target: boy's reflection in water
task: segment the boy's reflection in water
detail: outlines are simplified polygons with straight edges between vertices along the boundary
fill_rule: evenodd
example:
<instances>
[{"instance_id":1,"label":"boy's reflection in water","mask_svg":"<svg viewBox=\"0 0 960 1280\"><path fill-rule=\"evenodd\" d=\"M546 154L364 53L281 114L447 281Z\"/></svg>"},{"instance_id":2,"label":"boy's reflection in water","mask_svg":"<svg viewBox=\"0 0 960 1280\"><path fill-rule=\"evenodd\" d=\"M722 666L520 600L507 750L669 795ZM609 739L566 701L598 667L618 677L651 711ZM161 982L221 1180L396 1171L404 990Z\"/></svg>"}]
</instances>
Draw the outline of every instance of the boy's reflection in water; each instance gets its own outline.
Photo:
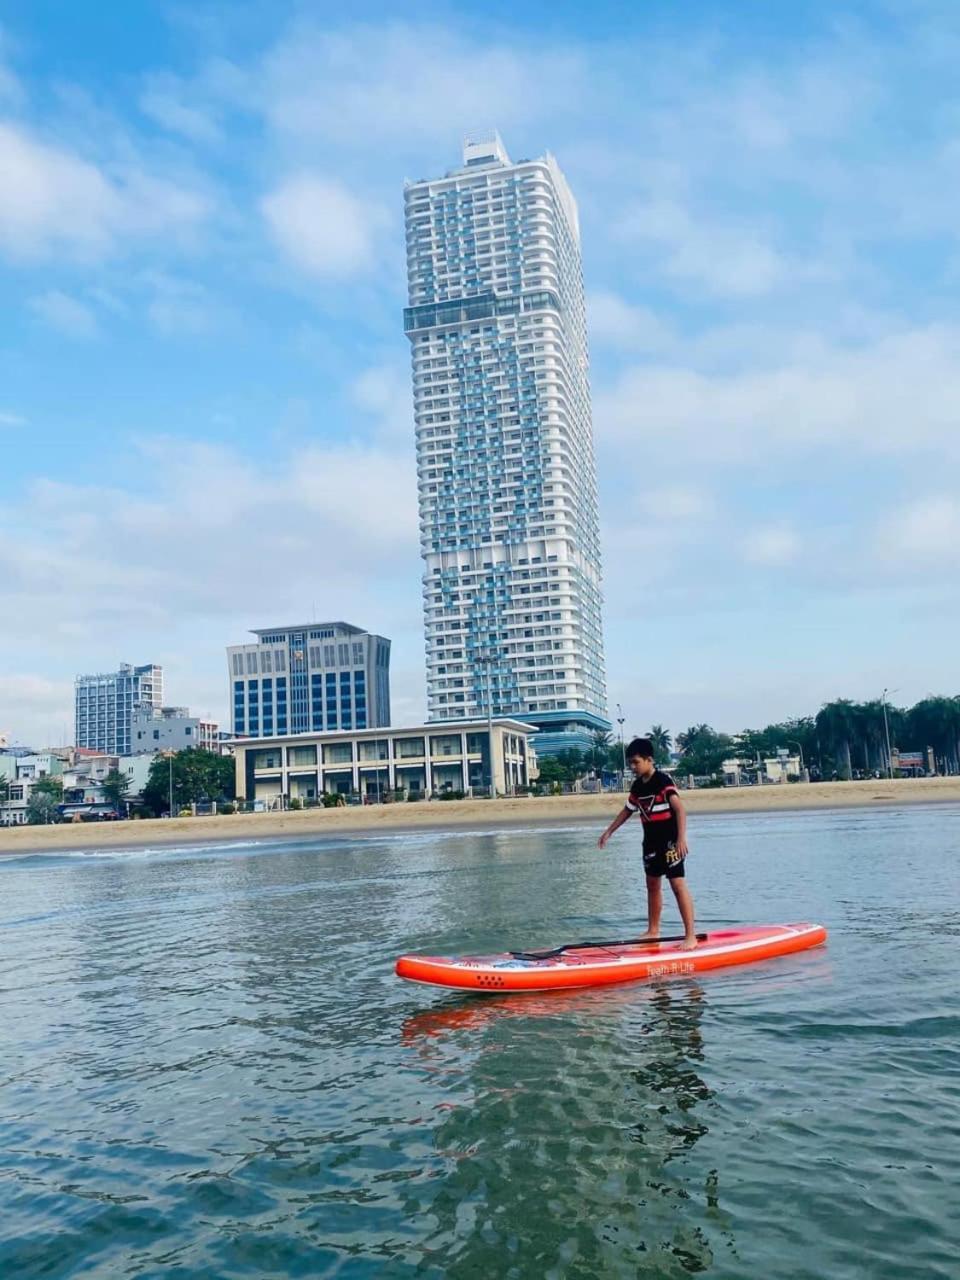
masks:
<instances>
[{"instance_id":1,"label":"boy's reflection in water","mask_svg":"<svg viewBox=\"0 0 960 1280\"><path fill-rule=\"evenodd\" d=\"M500 1275L561 1274L565 1277L623 1274L657 1277L705 1272L718 1261L717 1247L733 1248L720 1211L717 1171L687 1164L696 1145L707 1133L712 1091L703 1076L705 991L697 982L686 980L637 991L637 987L461 1001L419 1013L405 1022L402 1036L444 1094L435 1105L434 1142L448 1163L442 1189L422 1210L438 1215L439 1227L429 1241L429 1253L455 1274Z\"/></svg>"}]
</instances>

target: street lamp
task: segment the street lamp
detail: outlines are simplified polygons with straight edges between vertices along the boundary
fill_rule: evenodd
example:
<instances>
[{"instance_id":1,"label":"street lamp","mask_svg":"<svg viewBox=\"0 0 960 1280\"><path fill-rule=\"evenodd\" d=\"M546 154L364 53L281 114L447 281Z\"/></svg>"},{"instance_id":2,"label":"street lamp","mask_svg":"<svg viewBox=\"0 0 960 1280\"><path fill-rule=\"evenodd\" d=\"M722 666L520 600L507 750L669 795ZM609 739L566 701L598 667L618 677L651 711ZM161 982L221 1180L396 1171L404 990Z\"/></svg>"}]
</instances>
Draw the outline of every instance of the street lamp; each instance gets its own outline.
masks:
<instances>
[{"instance_id":1,"label":"street lamp","mask_svg":"<svg viewBox=\"0 0 960 1280\"><path fill-rule=\"evenodd\" d=\"M621 704L616 705L617 714L616 719L619 726L619 731L622 759L622 781L626 776L626 762L623 729L625 718L623 715Z\"/></svg>"}]
</instances>

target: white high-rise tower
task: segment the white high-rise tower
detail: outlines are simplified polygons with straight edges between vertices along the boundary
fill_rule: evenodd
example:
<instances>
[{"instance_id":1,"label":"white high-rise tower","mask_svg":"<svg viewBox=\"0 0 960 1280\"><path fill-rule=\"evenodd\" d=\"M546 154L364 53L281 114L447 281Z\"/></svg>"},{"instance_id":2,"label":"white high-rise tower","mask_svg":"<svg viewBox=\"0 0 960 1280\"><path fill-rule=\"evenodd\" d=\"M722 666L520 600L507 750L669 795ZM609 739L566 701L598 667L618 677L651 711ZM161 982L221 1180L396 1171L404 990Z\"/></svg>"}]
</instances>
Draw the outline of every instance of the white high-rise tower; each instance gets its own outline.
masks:
<instances>
[{"instance_id":1,"label":"white high-rise tower","mask_svg":"<svg viewBox=\"0 0 960 1280\"><path fill-rule=\"evenodd\" d=\"M405 195L409 304L404 317L412 355L424 585L428 710L431 721L493 714L519 717L538 726L538 752L588 745L594 730L607 730L597 489L592 434L584 296L576 203L553 156L512 164L497 133L467 137L461 166L441 178L407 184Z\"/></svg>"}]
</instances>

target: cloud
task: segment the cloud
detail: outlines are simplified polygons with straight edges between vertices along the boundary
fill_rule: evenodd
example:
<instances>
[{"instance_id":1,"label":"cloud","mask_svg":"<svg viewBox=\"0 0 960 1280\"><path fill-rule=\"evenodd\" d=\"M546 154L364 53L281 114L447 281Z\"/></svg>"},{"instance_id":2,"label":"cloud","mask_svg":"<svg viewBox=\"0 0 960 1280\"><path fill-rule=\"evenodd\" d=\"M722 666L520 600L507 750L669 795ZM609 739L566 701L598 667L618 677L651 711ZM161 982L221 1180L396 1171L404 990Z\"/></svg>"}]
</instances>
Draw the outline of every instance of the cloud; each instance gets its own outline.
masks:
<instances>
[{"instance_id":1,"label":"cloud","mask_svg":"<svg viewBox=\"0 0 960 1280\"><path fill-rule=\"evenodd\" d=\"M534 120L555 120L559 113L573 114L586 87L583 61L570 50L521 50L512 45L474 39L474 35L432 25L396 23L384 26L357 24L341 32L328 32L309 24L297 24L266 56L258 73L257 99L271 126L281 133L352 149L359 143L371 147L389 139L408 152L426 142L448 140L464 130L496 122L503 130Z\"/></svg>"},{"instance_id":2,"label":"cloud","mask_svg":"<svg viewBox=\"0 0 960 1280\"><path fill-rule=\"evenodd\" d=\"M76 154L42 141L22 128L0 122L0 170L5 176L0 188L0 253L14 260L31 260L62 252L84 259L100 259L118 251L126 239L159 236L176 236L198 226L210 213L209 201L203 195L129 165L110 173Z\"/></svg>"},{"instance_id":3,"label":"cloud","mask_svg":"<svg viewBox=\"0 0 960 1280\"><path fill-rule=\"evenodd\" d=\"M7 427L13 427L22 426L26 424L27 419L21 415L7 411L0 411L0 426Z\"/></svg>"},{"instance_id":4,"label":"cloud","mask_svg":"<svg viewBox=\"0 0 960 1280\"><path fill-rule=\"evenodd\" d=\"M702 217L696 217L678 203L656 199L633 206L615 226L615 234L625 242L648 247L658 270L684 283L700 285L718 296L749 297L769 293L784 284L793 274L793 270L763 232L744 223L718 222Z\"/></svg>"},{"instance_id":5,"label":"cloud","mask_svg":"<svg viewBox=\"0 0 960 1280\"><path fill-rule=\"evenodd\" d=\"M672 330L655 312L644 306L630 303L615 293L601 291L588 296L588 329L592 345L633 351L658 351L670 345L675 340Z\"/></svg>"},{"instance_id":6,"label":"cloud","mask_svg":"<svg viewBox=\"0 0 960 1280\"><path fill-rule=\"evenodd\" d=\"M30 300L30 306L48 325L69 337L80 339L90 339L98 336L99 326L94 312L84 304L58 290L51 290Z\"/></svg>"},{"instance_id":7,"label":"cloud","mask_svg":"<svg viewBox=\"0 0 960 1280\"><path fill-rule=\"evenodd\" d=\"M956 458L960 444L955 425L960 417L960 329L935 326L906 330L854 346L836 347L817 340L804 344L786 338L783 358L767 367L702 371L695 369L696 343L688 344L689 365L654 363L631 366L597 393L594 406L599 438L607 445L630 444L650 432L693 460L769 466L799 455L829 450L830 466L837 467L839 454L860 450L875 456L913 454L919 449L939 451ZM749 361L748 350L739 359Z\"/></svg>"},{"instance_id":8,"label":"cloud","mask_svg":"<svg viewBox=\"0 0 960 1280\"><path fill-rule=\"evenodd\" d=\"M221 141L223 134L221 127L210 108L200 106L187 100L190 90L179 78L170 74L156 74L148 77L139 101L140 110L149 118L169 132L180 134L192 142L200 144L211 144Z\"/></svg>"},{"instance_id":9,"label":"cloud","mask_svg":"<svg viewBox=\"0 0 960 1280\"><path fill-rule=\"evenodd\" d=\"M796 559L800 550L800 540L794 531L787 527L778 525L758 528L751 532L742 542L742 553L745 560L754 565L774 567L786 565Z\"/></svg>"},{"instance_id":10,"label":"cloud","mask_svg":"<svg viewBox=\"0 0 960 1280\"><path fill-rule=\"evenodd\" d=\"M10 743L20 745L22 738L20 727L29 723L31 733L37 739L29 744L35 747L61 745L72 740L73 696L73 682L65 679L53 680L32 674L0 674L0 735L8 734Z\"/></svg>"},{"instance_id":11,"label":"cloud","mask_svg":"<svg viewBox=\"0 0 960 1280\"><path fill-rule=\"evenodd\" d=\"M412 452L414 443L414 427L411 382L409 364L386 362L364 370L351 384L348 394L355 405L374 416L377 423L377 438L385 443L391 441Z\"/></svg>"},{"instance_id":12,"label":"cloud","mask_svg":"<svg viewBox=\"0 0 960 1280\"><path fill-rule=\"evenodd\" d=\"M145 274L144 282L153 294L146 306L147 321L155 331L166 337L202 337L221 330L236 318L200 283L158 272Z\"/></svg>"},{"instance_id":13,"label":"cloud","mask_svg":"<svg viewBox=\"0 0 960 1280\"><path fill-rule=\"evenodd\" d=\"M909 502L885 517L879 534L885 555L906 556L931 562L946 561L956 562L960 557L960 503L953 496L940 494Z\"/></svg>"},{"instance_id":14,"label":"cloud","mask_svg":"<svg viewBox=\"0 0 960 1280\"><path fill-rule=\"evenodd\" d=\"M375 265L377 239L389 220L381 207L354 195L339 181L308 173L301 173L287 179L261 202L261 209L275 242L297 264L312 274L323 277L345 277L368 271Z\"/></svg>"}]
</instances>

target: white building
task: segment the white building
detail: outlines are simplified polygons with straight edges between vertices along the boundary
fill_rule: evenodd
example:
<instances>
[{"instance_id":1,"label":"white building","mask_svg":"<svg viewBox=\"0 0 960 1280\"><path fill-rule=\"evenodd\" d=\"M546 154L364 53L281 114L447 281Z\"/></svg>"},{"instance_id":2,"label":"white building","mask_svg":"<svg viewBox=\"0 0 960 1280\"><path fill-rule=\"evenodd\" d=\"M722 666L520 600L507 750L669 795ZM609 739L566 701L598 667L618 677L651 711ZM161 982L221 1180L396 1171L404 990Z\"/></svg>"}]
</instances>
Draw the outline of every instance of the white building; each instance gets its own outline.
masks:
<instances>
[{"instance_id":1,"label":"white building","mask_svg":"<svg viewBox=\"0 0 960 1280\"><path fill-rule=\"evenodd\" d=\"M80 747L113 754L130 754L132 720L135 709L141 705L161 706L163 699L162 667L152 664L137 666L122 664L117 672L78 676L75 683L75 745Z\"/></svg>"},{"instance_id":2,"label":"white building","mask_svg":"<svg viewBox=\"0 0 960 1280\"><path fill-rule=\"evenodd\" d=\"M233 744L236 763L236 791L239 798L275 806L294 798L310 804L325 794L356 794L375 801L398 791L408 798L426 799L448 791L489 793L492 757L493 786L498 794L511 794L537 777L536 757L530 743L533 726L510 719L497 719L489 728L486 721L438 723L385 730L280 736L267 743L238 740Z\"/></svg>"},{"instance_id":3,"label":"white building","mask_svg":"<svg viewBox=\"0 0 960 1280\"><path fill-rule=\"evenodd\" d=\"M759 763L756 759L742 758L731 758L723 761L721 768L726 785L741 786L745 781L765 783L785 783L792 777L799 779L804 776L799 755L781 749L776 756L763 758Z\"/></svg>"},{"instance_id":4,"label":"white building","mask_svg":"<svg viewBox=\"0 0 960 1280\"><path fill-rule=\"evenodd\" d=\"M572 194L553 156L512 163L496 133L466 139L462 166L440 178L407 184L405 196L409 304L404 327L411 342L421 527L429 720L514 715L537 726L539 753L589 744L594 730L608 731L601 611L601 559L578 212Z\"/></svg>"},{"instance_id":5,"label":"white building","mask_svg":"<svg viewBox=\"0 0 960 1280\"><path fill-rule=\"evenodd\" d=\"M40 779L47 776L59 776L62 772L62 763L56 754L46 752L31 754L0 754L0 778L6 785L6 798L0 800L0 825L24 825L27 821L29 800L33 788Z\"/></svg>"},{"instance_id":6,"label":"white building","mask_svg":"<svg viewBox=\"0 0 960 1280\"><path fill-rule=\"evenodd\" d=\"M124 804L136 802L146 784L153 758L149 755L120 756L105 754L87 754L78 758L75 764L64 771L63 778L64 789L62 811L63 820L68 821L75 817L95 817L102 813L114 811L114 805L104 792L103 782L114 769L127 777L128 785L124 798Z\"/></svg>"},{"instance_id":7,"label":"white building","mask_svg":"<svg viewBox=\"0 0 960 1280\"><path fill-rule=\"evenodd\" d=\"M131 724L131 755L138 755L163 751L178 751L193 748L204 749L220 753L220 731L218 722L191 716L188 708L143 706L135 709Z\"/></svg>"},{"instance_id":8,"label":"white building","mask_svg":"<svg viewBox=\"0 0 960 1280\"><path fill-rule=\"evenodd\" d=\"M235 736L258 738L305 732L322 732L387 726L390 722L390 640L341 621L254 630L257 642L227 648L227 654L232 693L232 729Z\"/></svg>"}]
</instances>

